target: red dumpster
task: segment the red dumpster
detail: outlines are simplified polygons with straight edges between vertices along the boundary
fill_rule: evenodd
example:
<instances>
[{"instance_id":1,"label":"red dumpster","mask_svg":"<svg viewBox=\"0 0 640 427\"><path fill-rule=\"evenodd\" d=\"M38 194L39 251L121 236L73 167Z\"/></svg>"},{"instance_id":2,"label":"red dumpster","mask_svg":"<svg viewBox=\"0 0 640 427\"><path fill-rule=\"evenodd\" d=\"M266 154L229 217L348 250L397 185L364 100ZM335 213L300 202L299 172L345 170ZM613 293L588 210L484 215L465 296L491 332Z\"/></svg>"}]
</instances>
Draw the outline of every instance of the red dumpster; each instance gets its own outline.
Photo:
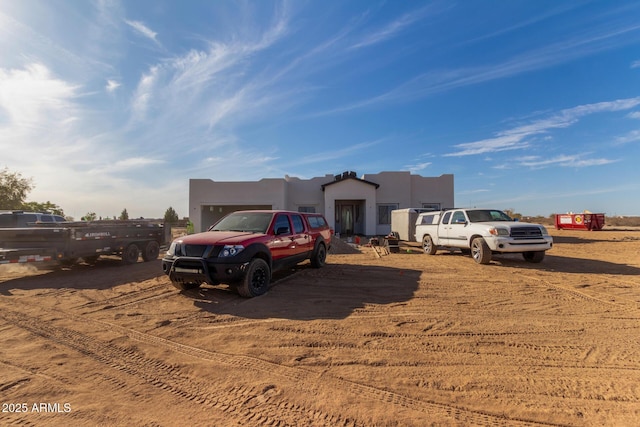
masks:
<instances>
[{"instance_id":1,"label":"red dumpster","mask_svg":"<svg viewBox=\"0 0 640 427\"><path fill-rule=\"evenodd\" d=\"M605 223L605 213L571 213L569 214L555 214L555 225L556 229L567 229L596 230L601 230Z\"/></svg>"}]
</instances>

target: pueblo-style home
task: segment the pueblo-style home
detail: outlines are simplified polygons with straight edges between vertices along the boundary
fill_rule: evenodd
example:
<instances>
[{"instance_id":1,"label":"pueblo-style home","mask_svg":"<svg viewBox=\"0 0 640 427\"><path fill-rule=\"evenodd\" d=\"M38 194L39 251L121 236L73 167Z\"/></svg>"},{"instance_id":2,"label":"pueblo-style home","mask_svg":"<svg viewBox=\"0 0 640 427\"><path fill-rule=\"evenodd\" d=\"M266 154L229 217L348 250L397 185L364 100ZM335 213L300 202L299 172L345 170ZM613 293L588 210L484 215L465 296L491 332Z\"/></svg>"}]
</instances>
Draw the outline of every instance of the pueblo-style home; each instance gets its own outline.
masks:
<instances>
[{"instance_id":1,"label":"pueblo-style home","mask_svg":"<svg viewBox=\"0 0 640 427\"><path fill-rule=\"evenodd\" d=\"M387 235L391 230L391 210L407 208L424 208L437 209L454 206L454 185L453 174L444 174L438 177L425 177L405 171L372 173L359 176L354 172L304 179L286 176L282 178L267 178L256 181L234 182L222 182L209 179L189 179L189 217L196 232L203 231L222 217L233 211L255 209L281 209L294 211L323 213L332 228L343 236L354 235Z\"/></svg>"}]
</instances>

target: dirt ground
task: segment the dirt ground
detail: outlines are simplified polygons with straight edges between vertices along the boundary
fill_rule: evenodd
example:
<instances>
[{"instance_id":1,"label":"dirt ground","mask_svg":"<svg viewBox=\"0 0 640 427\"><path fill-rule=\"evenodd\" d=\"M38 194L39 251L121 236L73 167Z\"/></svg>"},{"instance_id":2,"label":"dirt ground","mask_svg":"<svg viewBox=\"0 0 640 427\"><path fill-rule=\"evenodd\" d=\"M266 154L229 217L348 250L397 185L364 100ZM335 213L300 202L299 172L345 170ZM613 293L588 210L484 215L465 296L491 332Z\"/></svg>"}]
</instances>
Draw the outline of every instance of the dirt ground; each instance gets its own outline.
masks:
<instances>
[{"instance_id":1,"label":"dirt ground","mask_svg":"<svg viewBox=\"0 0 640 427\"><path fill-rule=\"evenodd\" d=\"M124 266L115 257L63 270L43 271L25 267L0 267L0 425L117 426L414 426L439 425L526 426L634 426L640 421L640 231L606 230L596 232L552 230L556 244L541 264L528 264L519 256L496 256L490 265L479 266L466 256L441 251L432 257L403 246L402 252L377 258L369 247L358 254L330 254L326 268L314 269L307 264L278 275L271 290L261 298L243 299L223 285L180 293L161 272L160 261Z\"/></svg>"}]
</instances>

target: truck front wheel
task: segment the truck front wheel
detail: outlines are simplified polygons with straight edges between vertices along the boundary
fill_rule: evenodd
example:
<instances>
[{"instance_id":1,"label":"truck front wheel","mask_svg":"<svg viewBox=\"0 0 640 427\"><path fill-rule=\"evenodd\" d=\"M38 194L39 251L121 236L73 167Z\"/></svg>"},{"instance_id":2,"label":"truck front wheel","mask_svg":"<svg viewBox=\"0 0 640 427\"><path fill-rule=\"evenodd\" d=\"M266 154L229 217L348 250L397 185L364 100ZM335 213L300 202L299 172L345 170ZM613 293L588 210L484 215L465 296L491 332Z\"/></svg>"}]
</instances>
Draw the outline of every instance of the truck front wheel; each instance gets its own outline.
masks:
<instances>
[{"instance_id":1,"label":"truck front wheel","mask_svg":"<svg viewBox=\"0 0 640 427\"><path fill-rule=\"evenodd\" d=\"M241 281L237 284L236 289L241 296L250 298L264 294L268 289L271 276L270 268L266 261L260 258L255 258L249 263L244 276Z\"/></svg>"},{"instance_id":2,"label":"truck front wheel","mask_svg":"<svg viewBox=\"0 0 640 427\"><path fill-rule=\"evenodd\" d=\"M471 254L475 262L481 264L489 264L492 256L490 248L482 237L477 237L472 241L471 250Z\"/></svg>"},{"instance_id":3,"label":"truck front wheel","mask_svg":"<svg viewBox=\"0 0 640 427\"><path fill-rule=\"evenodd\" d=\"M432 238L428 235L425 235L423 238L422 246L425 253L429 255L434 255L437 251L437 247L438 246L434 245Z\"/></svg>"}]
</instances>

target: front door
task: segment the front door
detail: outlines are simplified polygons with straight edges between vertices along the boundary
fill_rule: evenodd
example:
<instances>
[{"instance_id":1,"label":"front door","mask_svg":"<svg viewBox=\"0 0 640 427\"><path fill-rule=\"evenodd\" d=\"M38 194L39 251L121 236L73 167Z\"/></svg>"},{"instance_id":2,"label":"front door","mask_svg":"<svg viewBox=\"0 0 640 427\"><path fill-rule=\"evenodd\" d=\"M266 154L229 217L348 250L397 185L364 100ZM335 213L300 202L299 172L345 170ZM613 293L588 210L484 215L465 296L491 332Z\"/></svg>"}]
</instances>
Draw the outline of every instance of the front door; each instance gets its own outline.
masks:
<instances>
[{"instance_id":1,"label":"front door","mask_svg":"<svg viewBox=\"0 0 640 427\"><path fill-rule=\"evenodd\" d=\"M298 214L291 214L291 222L293 226L293 237L295 245L294 251L293 255L306 257L307 253L314 249L311 246L311 239L302 216Z\"/></svg>"},{"instance_id":2,"label":"front door","mask_svg":"<svg viewBox=\"0 0 640 427\"><path fill-rule=\"evenodd\" d=\"M345 235L352 235L354 232L354 205L342 205L341 210L341 233Z\"/></svg>"},{"instance_id":3,"label":"front door","mask_svg":"<svg viewBox=\"0 0 640 427\"><path fill-rule=\"evenodd\" d=\"M293 235L288 215L285 213L278 213L276 217L270 233L274 236L269 246L274 264L284 260L294 254L296 244Z\"/></svg>"}]
</instances>

